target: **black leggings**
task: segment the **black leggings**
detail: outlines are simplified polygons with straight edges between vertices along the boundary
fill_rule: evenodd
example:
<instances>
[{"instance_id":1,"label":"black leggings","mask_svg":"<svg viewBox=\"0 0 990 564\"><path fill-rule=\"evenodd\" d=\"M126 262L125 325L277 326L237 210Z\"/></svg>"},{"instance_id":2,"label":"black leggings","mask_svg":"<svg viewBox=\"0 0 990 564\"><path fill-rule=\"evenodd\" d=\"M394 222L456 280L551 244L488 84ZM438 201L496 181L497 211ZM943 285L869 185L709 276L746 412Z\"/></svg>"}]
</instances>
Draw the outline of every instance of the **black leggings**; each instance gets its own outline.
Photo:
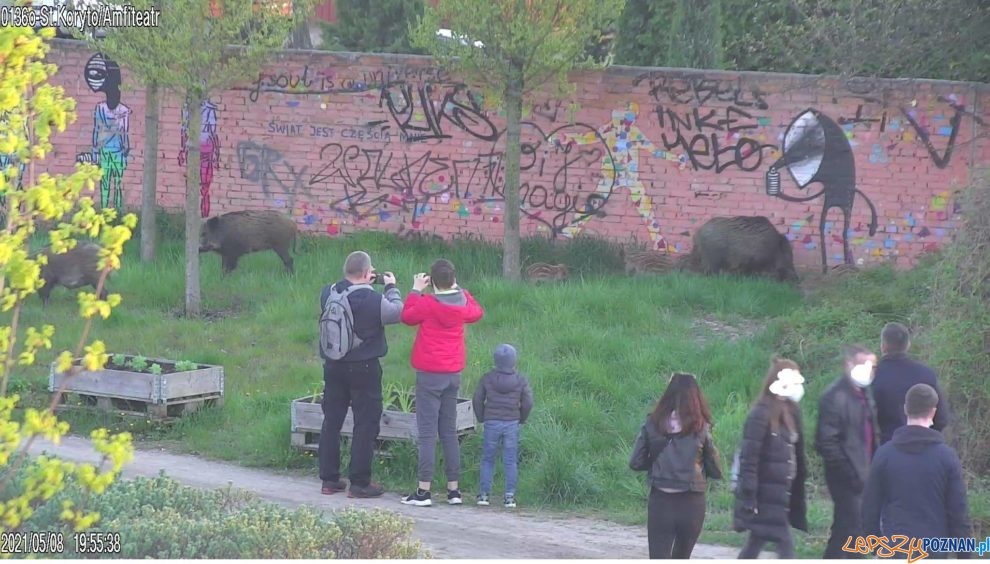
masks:
<instances>
[{"instance_id":1,"label":"black leggings","mask_svg":"<svg viewBox=\"0 0 990 564\"><path fill-rule=\"evenodd\" d=\"M648 538L650 559L688 559L701 532L705 516L706 504L704 492L667 493L651 487L648 506Z\"/></svg>"}]
</instances>

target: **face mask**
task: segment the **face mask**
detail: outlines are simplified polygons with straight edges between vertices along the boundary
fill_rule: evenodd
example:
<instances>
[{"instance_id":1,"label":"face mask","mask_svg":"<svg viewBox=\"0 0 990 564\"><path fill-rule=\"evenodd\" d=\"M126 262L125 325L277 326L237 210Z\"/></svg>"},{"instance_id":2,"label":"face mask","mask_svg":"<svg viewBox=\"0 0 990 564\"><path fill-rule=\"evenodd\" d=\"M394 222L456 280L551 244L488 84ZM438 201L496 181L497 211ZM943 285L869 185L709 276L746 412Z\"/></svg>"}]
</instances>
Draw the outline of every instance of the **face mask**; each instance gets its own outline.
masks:
<instances>
[{"instance_id":1,"label":"face mask","mask_svg":"<svg viewBox=\"0 0 990 564\"><path fill-rule=\"evenodd\" d=\"M778 372L777 380L769 387L769 391L775 395L798 403L804 394L804 378L798 371L788 368Z\"/></svg>"},{"instance_id":2,"label":"face mask","mask_svg":"<svg viewBox=\"0 0 990 564\"><path fill-rule=\"evenodd\" d=\"M859 387L864 388L868 386L872 383L874 374L873 371L873 365L870 361L865 363L854 366L850 372L850 376L853 382Z\"/></svg>"},{"instance_id":3,"label":"face mask","mask_svg":"<svg viewBox=\"0 0 990 564\"><path fill-rule=\"evenodd\" d=\"M798 385L791 386L789 390L790 393L785 397L796 403L799 403L804 394L804 386L800 384L796 384Z\"/></svg>"}]
</instances>

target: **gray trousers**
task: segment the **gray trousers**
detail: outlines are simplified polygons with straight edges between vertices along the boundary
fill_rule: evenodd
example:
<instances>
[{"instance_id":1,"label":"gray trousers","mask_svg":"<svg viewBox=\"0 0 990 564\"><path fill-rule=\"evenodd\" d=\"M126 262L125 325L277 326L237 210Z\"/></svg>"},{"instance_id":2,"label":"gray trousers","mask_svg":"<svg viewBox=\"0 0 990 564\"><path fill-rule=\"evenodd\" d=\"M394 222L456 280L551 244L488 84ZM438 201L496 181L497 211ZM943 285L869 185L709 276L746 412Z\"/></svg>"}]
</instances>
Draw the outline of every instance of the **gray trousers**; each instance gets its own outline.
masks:
<instances>
[{"instance_id":1,"label":"gray trousers","mask_svg":"<svg viewBox=\"0 0 990 564\"><path fill-rule=\"evenodd\" d=\"M436 444L438 436L443 450L446 477L448 481L459 481L460 455L456 424L456 404L460 383L461 373L437 374L416 371L416 416L418 431L418 481L423 482L432 482L436 461Z\"/></svg>"}]
</instances>

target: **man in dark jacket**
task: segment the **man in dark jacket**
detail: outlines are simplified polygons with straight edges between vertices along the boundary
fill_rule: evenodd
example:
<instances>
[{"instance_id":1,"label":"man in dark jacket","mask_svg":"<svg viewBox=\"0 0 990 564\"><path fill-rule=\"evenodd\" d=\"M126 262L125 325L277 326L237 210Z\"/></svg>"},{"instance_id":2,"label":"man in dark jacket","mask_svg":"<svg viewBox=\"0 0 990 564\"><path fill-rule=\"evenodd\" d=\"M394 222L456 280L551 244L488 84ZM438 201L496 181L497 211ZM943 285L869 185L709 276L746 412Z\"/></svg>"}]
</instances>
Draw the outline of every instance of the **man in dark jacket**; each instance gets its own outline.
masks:
<instances>
[{"instance_id":1,"label":"man in dark jacket","mask_svg":"<svg viewBox=\"0 0 990 564\"><path fill-rule=\"evenodd\" d=\"M488 506L498 446L502 442L505 482L504 505L509 508L516 507L515 490L517 482L518 445L520 425L525 423L533 407L533 394L527 379L516 370L516 349L508 344L499 344L493 353L495 369L484 375L475 392L473 399L473 406L477 419L484 423L483 452L480 473L480 490L477 501L478 505Z\"/></svg>"},{"instance_id":2,"label":"man in dark jacket","mask_svg":"<svg viewBox=\"0 0 990 564\"><path fill-rule=\"evenodd\" d=\"M877 356L861 346L851 346L846 349L844 356L844 374L835 380L825 391L819 400L819 417L816 436L816 448L824 461L826 483L834 505L831 533L823 557L825 559L840 559L856 557L854 553L845 552L841 549L849 537L862 535L861 496L868 474L870 461L878 445L878 436L874 404L869 389Z\"/></svg>"},{"instance_id":3,"label":"man in dark jacket","mask_svg":"<svg viewBox=\"0 0 990 564\"><path fill-rule=\"evenodd\" d=\"M974 536L969 518L965 484L961 464L954 450L945 443L941 433L930 428L936 416L939 397L934 388L926 384L917 384L908 390L904 407L907 423L895 431L891 441L880 447L873 460L864 493L863 504L864 535L888 536L905 535L910 538L950 537L955 538L966 538ZM945 558L945 553L933 553L930 557ZM959 558L969 558L969 553L957 553Z\"/></svg>"},{"instance_id":4,"label":"man in dark jacket","mask_svg":"<svg viewBox=\"0 0 990 564\"><path fill-rule=\"evenodd\" d=\"M950 422L950 414L948 402L939 385L937 376L931 368L909 357L910 337L907 327L899 323L887 323L881 333L881 358L876 370L875 378L872 387L876 405L881 445L892 439L894 431L905 424L905 416L903 408L907 391L916 384L923 383L935 389L939 397L939 403L934 422L934 430L943 431Z\"/></svg>"},{"instance_id":5,"label":"man in dark jacket","mask_svg":"<svg viewBox=\"0 0 990 564\"><path fill-rule=\"evenodd\" d=\"M399 323L403 305L394 275L389 271L380 276L384 285L384 295L370 288L354 289L347 297L353 316L353 332L362 342L338 361L324 358L324 391L322 405L324 417L319 444L319 466L323 494L332 494L346 489L348 484L340 479L340 432L349 407L353 410L354 420L349 473L350 482L349 497L366 498L381 496L385 491L382 487L371 482L373 449L380 430L380 421L382 413L382 369L380 360L388 351L384 326ZM344 279L335 284L324 287L320 297L321 309L326 308L333 286L339 292L343 292L353 285L371 284L377 276L368 253L356 250L347 257L344 267Z\"/></svg>"}]
</instances>

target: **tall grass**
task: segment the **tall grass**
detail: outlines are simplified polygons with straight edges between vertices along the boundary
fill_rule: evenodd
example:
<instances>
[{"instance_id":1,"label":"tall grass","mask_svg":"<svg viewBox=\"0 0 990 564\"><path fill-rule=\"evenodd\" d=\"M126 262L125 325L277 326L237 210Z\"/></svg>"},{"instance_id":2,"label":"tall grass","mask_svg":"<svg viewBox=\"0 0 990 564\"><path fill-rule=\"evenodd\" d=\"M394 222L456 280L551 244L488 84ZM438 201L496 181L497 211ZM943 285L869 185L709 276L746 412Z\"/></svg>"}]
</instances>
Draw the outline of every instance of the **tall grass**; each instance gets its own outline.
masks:
<instances>
[{"instance_id":1,"label":"tall grass","mask_svg":"<svg viewBox=\"0 0 990 564\"><path fill-rule=\"evenodd\" d=\"M394 235L375 233L301 241L294 277L285 274L275 253L248 254L233 274L221 279L217 255L202 255L202 277L205 320L182 320L183 281L181 220L164 217L158 260L149 266L139 263L136 242L128 247L123 269L109 281L110 290L122 294L125 302L108 321L98 324L94 337L106 340L111 351L224 365L227 399L224 408L203 410L166 429L104 415L70 415L76 433L98 425L125 427L145 438L167 440L188 451L247 465L315 470L315 459L289 448L289 402L322 389L322 366L317 354L319 294L323 286L340 278L342 261L351 250L368 250L377 269L394 271L405 296L414 273L425 271L436 257L447 257L455 263L459 283L471 291L487 311L484 319L467 330L468 365L463 374L461 395L469 398L482 374L491 367L491 350L503 341L518 348L520 369L532 382L537 408L522 432L519 498L527 506L601 512L630 523L645 521L643 477L626 468L631 442L673 370L696 373L716 415L714 434L727 472L750 403L758 392L771 353L778 350L799 362L810 381L805 408L805 429L813 435L816 397L839 370L834 358L841 345L855 340L873 344L885 320L912 318L912 294L930 275L923 269L903 276L882 268L851 278L807 304L796 289L768 281L702 277L677 273L655 277L629 278L609 275L622 268L614 245L586 238L559 245L545 240L526 240L523 247L526 261L567 262L575 276L568 282L535 286L502 280L499 250L480 242L399 241ZM393 489L404 489L415 483L415 449L410 443L392 443L389 457L378 457L374 477ZM387 329L389 353L383 360L384 379L410 387L415 380L409 362L414 330L393 325ZM61 335L72 335L78 322L68 314L76 306L74 297L64 289L54 292L47 312L37 302L24 310L25 323L55 322ZM739 535L724 533L731 517L731 496L725 484L716 484L711 492L707 539L738 543ZM810 551L825 539L830 512L815 481L812 486ZM477 488L480 437L471 434L463 443L461 484L470 493ZM731 340L695 322L700 317L730 325L751 324L758 330ZM38 369L14 383L22 391L41 393L48 375Z\"/></svg>"}]
</instances>

